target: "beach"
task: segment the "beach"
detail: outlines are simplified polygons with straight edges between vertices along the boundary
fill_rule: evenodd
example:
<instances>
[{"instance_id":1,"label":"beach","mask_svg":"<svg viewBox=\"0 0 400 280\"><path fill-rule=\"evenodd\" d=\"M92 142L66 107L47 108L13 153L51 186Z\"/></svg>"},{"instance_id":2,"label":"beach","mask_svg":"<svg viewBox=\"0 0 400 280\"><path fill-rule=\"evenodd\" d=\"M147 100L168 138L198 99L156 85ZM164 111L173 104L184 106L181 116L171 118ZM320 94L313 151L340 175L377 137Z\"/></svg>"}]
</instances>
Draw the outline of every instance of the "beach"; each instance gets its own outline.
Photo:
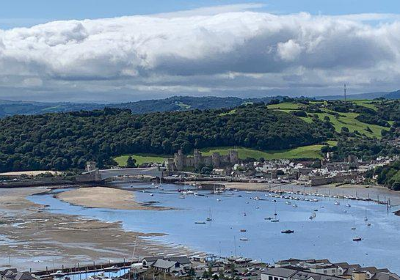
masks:
<instances>
[{"instance_id":1,"label":"beach","mask_svg":"<svg viewBox=\"0 0 400 280\"><path fill-rule=\"evenodd\" d=\"M31 202L27 197L48 193L50 189L43 187L34 188L0 189L0 226L1 230L0 239L0 267L12 266L22 270L44 270L50 264L55 267L70 266L87 263L107 263L111 260L116 261L129 260L133 258L132 254L135 250L135 257L163 253L180 254L189 252L185 248L181 248L164 245L148 239L148 237L155 237L163 235L163 233L143 233L131 231L124 231L121 222L107 222L81 216L77 213L72 215L57 214L46 211L47 206ZM113 197L107 198L114 203Z\"/></svg>"},{"instance_id":2,"label":"beach","mask_svg":"<svg viewBox=\"0 0 400 280\"><path fill-rule=\"evenodd\" d=\"M76 205L85 207L96 208L105 208L119 210L168 210L168 208L162 207L153 206L145 205L139 203L135 201L135 197L134 192L115 188L101 187L89 187L85 188L80 188L62 192L57 195L57 198L63 201Z\"/></svg>"}]
</instances>

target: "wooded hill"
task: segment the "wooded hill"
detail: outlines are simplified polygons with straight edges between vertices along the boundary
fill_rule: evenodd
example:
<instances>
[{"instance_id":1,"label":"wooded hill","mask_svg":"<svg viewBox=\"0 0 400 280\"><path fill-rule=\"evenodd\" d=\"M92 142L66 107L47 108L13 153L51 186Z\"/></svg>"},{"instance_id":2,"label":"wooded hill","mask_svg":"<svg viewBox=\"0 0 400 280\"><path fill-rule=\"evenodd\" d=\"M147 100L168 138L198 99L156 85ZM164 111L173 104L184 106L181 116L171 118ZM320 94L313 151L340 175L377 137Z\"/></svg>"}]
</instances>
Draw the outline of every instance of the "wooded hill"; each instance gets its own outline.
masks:
<instances>
[{"instance_id":1,"label":"wooded hill","mask_svg":"<svg viewBox=\"0 0 400 280\"><path fill-rule=\"evenodd\" d=\"M97 161L101 167L112 163L112 156L133 153L172 154L181 148L187 153L196 148L227 146L237 146L248 147L263 150L278 150L313 144L326 140L326 134L323 127L331 131L329 124L322 123L318 126L309 123L296 116L283 112L270 110L263 104L241 105L234 109L198 110L178 112L156 113L138 115L132 114L130 110L110 109L26 116L14 116L0 120L0 171L25 170L66 170L72 168L84 168L86 161L91 160Z\"/></svg>"}]
</instances>

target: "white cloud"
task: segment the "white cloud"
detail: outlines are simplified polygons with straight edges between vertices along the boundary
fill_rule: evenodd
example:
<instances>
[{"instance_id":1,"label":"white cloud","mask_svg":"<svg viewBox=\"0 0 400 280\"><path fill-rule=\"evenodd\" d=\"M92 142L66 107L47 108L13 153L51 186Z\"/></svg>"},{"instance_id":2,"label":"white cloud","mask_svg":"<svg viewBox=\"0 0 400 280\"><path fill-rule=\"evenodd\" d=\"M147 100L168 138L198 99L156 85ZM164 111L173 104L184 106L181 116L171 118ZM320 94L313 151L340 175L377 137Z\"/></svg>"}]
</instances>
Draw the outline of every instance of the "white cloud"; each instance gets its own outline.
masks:
<instances>
[{"instance_id":1,"label":"white cloud","mask_svg":"<svg viewBox=\"0 0 400 280\"><path fill-rule=\"evenodd\" d=\"M242 10L260 7L252 4L234 9L220 7L217 13L206 9L178 14L147 16L137 16L81 21L57 21L26 28L0 30L0 98L13 97L5 94L18 85L22 96L25 87L27 100L32 89L41 90L43 95L56 96L58 91L64 100L68 91L72 100L76 94L88 94L87 99L96 99L100 95L92 93L110 94L107 100L119 101L116 92L131 93L132 99L150 91L166 95L205 92L212 94L213 92L246 96L250 93L264 94L263 89L308 94L324 94L324 90L331 91L345 82L350 84L356 91L369 91L393 89L399 87L400 65L400 22L395 20L390 23L370 25L362 22L369 19L397 18L393 15L353 15L336 17L322 16L312 16L308 14L278 15Z\"/></svg>"}]
</instances>

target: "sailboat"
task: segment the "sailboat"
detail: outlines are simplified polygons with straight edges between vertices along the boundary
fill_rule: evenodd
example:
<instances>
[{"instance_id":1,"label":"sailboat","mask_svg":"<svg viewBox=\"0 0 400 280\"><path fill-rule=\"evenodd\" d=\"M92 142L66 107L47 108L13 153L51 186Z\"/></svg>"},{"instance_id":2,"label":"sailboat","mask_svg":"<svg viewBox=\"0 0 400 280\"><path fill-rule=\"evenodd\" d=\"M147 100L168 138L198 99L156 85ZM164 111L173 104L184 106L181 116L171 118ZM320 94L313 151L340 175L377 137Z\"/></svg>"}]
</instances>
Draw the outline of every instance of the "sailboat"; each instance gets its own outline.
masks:
<instances>
[{"instance_id":1,"label":"sailboat","mask_svg":"<svg viewBox=\"0 0 400 280\"><path fill-rule=\"evenodd\" d=\"M213 220L212 219L211 208L209 210L209 214L206 220L207 221L209 222Z\"/></svg>"},{"instance_id":2,"label":"sailboat","mask_svg":"<svg viewBox=\"0 0 400 280\"><path fill-rule=\"evenodd\" d=\"M275 203L275 207L274 218L270 221L273 222L279 222L279 219L277 219L276 205Z\"/></svg>"},{"instance_id":3,"label":"sailboat","mask_svg":"<svg viewBox=\"0 0 400 280\"><path fill-rule=\"evenodd\" d=\"M365 216L364 221L367 222L368 220L367 211L365 211Z\"/></svg>"}]
</instances>

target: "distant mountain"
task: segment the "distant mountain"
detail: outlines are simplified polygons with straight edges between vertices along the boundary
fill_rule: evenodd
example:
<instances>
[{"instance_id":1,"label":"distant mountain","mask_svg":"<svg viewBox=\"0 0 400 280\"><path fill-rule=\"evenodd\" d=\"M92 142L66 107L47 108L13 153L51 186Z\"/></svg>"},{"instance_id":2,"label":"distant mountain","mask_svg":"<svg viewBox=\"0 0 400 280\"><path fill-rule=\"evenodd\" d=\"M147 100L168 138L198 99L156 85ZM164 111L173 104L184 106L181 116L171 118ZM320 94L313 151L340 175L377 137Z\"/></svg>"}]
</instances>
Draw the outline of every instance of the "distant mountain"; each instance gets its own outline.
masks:
<instances>
[{"instance_id":1,"label":"distant mountain","mask_svg":"<svg viewBox=\"0 0 400 280\"><path fill-rule=\"evenodd\" d=\"M198 109L202 110L207 109L232 108L245 103L267 103L273 99L277 99L281 100L286 98L282 96L255 98L221 97L208 96L202 97L178 96L163 99L145 100L125 103L113 104L77 103L60 102L56 103L17 101L10 101L0 100L0 118L16 115L31 115L47 113L66 112L86 110L102 109L106 107L125 109L129 109L135 114L140 114L157 112L182 111ZM396 99L400 99L400 90L393 92L382 92L348 95L348 99L373 99L377 98ZM342 95L336 96L323 96L315 97L315 99L334 100L344 99Z\"/></svg>"},{"instance_id":2,"label":"distant mountain","mask_svg":"<svg viewBox=\"0 0 400 280\"><path fill-rule=\"evenodd\" d=\"M0 118L16 115L31 115L48 113L65 112L100 109L107 107L125 109L129 109L136 114L140 114L157 112L182 111L197 109L203 110L206 109L214 109L235 107L245 103L253 103L262 102L267 103L273 99L281 99L284 97L273 97L255 98L243 99L235 97L211 97L213 96L203 97L176 96L164 99L146 100L134 102L114 104L77 103L54 103L38 102L16 101L8 101L0 100Z\"/></svg>"},{"instance_id":3,"label":"distant mountain","mask_svg":"<svg viewBox=\"0 0 400 280\"><path fill-rule=\"evenodd\" d=\"M400 99L400 90L392 92L391 92L384 95L383 97L387 99Z\"/></svg>"},{"instance_id":4,"label":"distant mountain","mask_svg":"<svg viewBox=\"0 0 400 280\"><path fill-rule=\"evenodd\" d=\"M395 99L400 99L400 90L392 92L378 92L366 93L347 95L347 99L351 100L376 99L376 98ZM332 96L319 96L315 97L315 99L322 100L337 100L344 99L344 95L336 95Z\"/></svg>"},{"instance_id":5,"label":"distant mountain","mask_svg":"<svg viewBox=\"0 0 400 280\"><path fill-rule=\"evenodd\" d=\"M77 103L51 103L41 102L19 101L12 101L0 100L0 118L16 115L28 115L49 113L62 112L66 112L84 110L88 110L99 109L104 108L104 105L93 104Z\"/></svg>"}]
</instances>

